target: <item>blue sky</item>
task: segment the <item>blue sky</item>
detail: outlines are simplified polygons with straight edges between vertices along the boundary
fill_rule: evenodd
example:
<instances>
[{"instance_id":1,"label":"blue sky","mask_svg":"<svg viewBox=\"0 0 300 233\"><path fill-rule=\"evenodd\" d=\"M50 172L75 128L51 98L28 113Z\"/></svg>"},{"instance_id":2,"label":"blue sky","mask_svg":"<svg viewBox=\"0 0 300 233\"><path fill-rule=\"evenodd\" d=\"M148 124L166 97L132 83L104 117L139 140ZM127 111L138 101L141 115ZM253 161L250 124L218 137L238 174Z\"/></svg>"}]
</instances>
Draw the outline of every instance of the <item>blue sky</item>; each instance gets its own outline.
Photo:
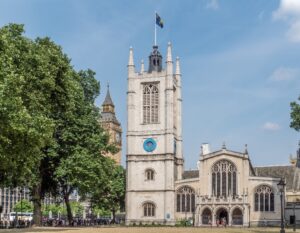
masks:
<instances>
[{"instance_id":1,"label":"blue sky","mask_svg":"<svg viewBox=\"0 0 300 233\"><path fill-rule=\"evenodd\" d=\"M127 67L129 47L133 45L135 62L137 69L142 58L147 65L147 58L152 49L154 34L154 11L158 12L164 21L165 27L158 30L158 44L161 52L165 58L168 40L172 42L174 59L178 55L181 60L183 95L183 132L185 165L186 169L195 168L199 156L201 143L209 142L213 151L220 149L224 140L228 149L244 152L244 145L248 143L248 149L253 165L289 164L289 154L295 154L300 134L289 127L290 119L290 102L296 100L300 93L300 0L200 0L141 1L137 0L108 1L86 0L26 0L0 0L0 27L12 22L25 24L26 35L31 38L48 36L63 48L64 52L68 54L76 70L90 68L97 72L97 78L102 84L101 94L97 100L97 105L101 105L106 93L106 82L110 83L111 94L116 107L117 115L123 127L123 164L125 164L125 152Z\"/></svg>"}]
</instances>

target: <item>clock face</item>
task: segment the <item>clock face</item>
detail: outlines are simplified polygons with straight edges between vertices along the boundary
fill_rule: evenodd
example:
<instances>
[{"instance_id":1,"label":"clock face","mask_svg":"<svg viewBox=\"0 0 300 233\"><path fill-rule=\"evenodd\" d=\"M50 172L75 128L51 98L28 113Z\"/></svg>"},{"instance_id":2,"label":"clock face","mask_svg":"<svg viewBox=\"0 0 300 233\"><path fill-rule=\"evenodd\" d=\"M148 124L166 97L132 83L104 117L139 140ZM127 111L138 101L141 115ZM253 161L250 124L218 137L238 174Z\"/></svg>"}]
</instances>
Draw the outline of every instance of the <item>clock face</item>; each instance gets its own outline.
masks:
<instances>
[{"instance_id":1,"label":"clock face","mask_svg":"<svg viewBox=\"0 0 300 233\"><path fill-rule=\"evenodd\" d=\"M149 138L145 140L143 146L144 150L147 152L151 152L155 150L157 145L154 139L153 138Z\"/></svg>"}]
</instances>

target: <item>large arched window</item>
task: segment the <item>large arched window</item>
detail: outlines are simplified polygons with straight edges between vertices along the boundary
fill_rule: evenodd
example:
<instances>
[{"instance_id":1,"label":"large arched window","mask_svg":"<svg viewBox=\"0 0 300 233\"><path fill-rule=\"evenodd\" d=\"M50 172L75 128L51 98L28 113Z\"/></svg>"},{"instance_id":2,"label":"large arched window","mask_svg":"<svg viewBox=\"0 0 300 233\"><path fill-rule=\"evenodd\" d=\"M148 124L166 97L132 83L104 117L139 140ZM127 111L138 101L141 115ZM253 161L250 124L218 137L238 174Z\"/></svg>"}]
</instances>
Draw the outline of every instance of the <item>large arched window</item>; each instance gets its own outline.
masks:
<instances>
[{"instance_id":1,"label":"large arched window","mask_svg":"<svg viewBox=\"0 0 300 233\"><path fill-rule=\"evenodd\" d=\"M154 180L154 170L150 169L147 169L145 172L145 176L146 180Z\"/></svg>"},{"instance_id":2,"label":"large arched window","mask_svg":"<svg viewBox=\"0 0 300 233\"><path fill-rule=\"evenodd\" d=\"M144 217L151 217L155 216L155 206L154 204L150 202L145 202L147 203L144 203L143 207L144 213Z\"/></svg>"},{"instance_id":3,"label":"large arched window","mask_svg":"<svg viewBox=\"0 0 300 233\"><path fill-rule=\"evenodd\" d=\"M235 196L237 193L237 170L235 165L231 162L227 160L220 160L212 166L211 172L212 174L212 194L217 197L221 196L226 197L231 195Z\"/></svg>"},{"instance_id":4,"label":"large arched window","mask_svg":"<svg viewBox=\"0 0 300 233\"><path fill-rule=\"evenodd\" d=\"M254 199L254 204L255 202L254 209L256 211L274 211L274 193L272 188L266 185L261 185L255 190Z\"/></svg>"},{"instance_id":5,"label":"large arched window","mask_svg":"<svg viewBox=\"0 0 300 233\"><path fill-rule=\"evenodd\" d=\"M179 188L176 193L176 199L177 199L176 203L177 207L176 208L177 212L194 212L195 210L195 190L188 186L184 186L180 188Z\"/></svg>"},{"instance_id":6,"label":"large arched window","mask_svg":"<svg viewBox=\"0 0 300 233\"><path fill-rule=\"evenodd\" d=\"M159 105L159 94L158 83L148 83L143 85L143 123L147 124L152 123L158 123L159 115L158 111Z\"/></svg>"}]
</instances>

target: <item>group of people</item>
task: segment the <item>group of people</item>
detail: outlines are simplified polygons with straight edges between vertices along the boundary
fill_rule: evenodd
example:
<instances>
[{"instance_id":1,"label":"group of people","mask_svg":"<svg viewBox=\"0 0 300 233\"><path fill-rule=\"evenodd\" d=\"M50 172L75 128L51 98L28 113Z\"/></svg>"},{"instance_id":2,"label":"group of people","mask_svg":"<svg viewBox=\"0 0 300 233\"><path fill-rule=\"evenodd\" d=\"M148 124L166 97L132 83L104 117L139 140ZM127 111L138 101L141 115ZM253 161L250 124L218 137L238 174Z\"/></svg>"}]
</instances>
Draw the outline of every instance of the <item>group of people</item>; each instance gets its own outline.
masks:
<instances>
[{"instance_id":1,"label":"group of people","mask_svg":"<svg viewBox=\"0 0 300 233\"><path fill-rule=\"evenodd\" d=\"M221 217L223 218L216 219L216 225L217 227L222 226L226 228L227 224L227 220L226 217ZM210 219L209 217L208 224L212 227L213 224L212 223L211 217Z\"/></svg>"},{"instance_id":2,"label":"group of people","mask_svg":"<svg viewBox=\"0 0 300 233\"><path fill-rule=\"evenodd\" d=\"M31 226L33 222L29 220L23 220L21 219L12 221L8 220L10 219L4 218L0 221L0 228L24 228L29 227Z\"/></svg>"},{"instance_id":3,"label":"group of people","mask_svg":"<svg viewBox=\"0 0 300 233\"><path fill-rule=\"evenodd\" d=\"M73 218L73 221L69 224L68 220L64 218L43 218L43 225L46 226L88 226L107 225L112 224L112 219L110 218L104 217L102 218L97 218L93 219L87 218L88 219L78 218ZM121 221L121 219L116 219L115 224L119 224Z\"/></svg>"}]
</instances>

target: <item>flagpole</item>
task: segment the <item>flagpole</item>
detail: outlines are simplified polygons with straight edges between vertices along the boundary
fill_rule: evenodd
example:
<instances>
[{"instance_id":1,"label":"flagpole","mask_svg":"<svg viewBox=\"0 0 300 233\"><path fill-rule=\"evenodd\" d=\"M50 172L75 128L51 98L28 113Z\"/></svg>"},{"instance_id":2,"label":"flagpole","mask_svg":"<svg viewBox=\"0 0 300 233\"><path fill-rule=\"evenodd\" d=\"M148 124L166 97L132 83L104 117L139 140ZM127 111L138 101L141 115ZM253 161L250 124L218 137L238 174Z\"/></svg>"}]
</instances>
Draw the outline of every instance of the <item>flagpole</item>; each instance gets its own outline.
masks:
<instances>
[{"instance_id":1,"label":"flagpole","mask_svg":"<svg viewBox=\"0 0 300 233\"><path fill-rule=\"evenodd\" d=\"M156 14L157 14L155 10L155 25L154 23L155 27L154 33L155 31L154 36L155 34L154 43L155 47L157 44L156 38L157 34L156 29Z\"/></svg>"}]
</instances>

